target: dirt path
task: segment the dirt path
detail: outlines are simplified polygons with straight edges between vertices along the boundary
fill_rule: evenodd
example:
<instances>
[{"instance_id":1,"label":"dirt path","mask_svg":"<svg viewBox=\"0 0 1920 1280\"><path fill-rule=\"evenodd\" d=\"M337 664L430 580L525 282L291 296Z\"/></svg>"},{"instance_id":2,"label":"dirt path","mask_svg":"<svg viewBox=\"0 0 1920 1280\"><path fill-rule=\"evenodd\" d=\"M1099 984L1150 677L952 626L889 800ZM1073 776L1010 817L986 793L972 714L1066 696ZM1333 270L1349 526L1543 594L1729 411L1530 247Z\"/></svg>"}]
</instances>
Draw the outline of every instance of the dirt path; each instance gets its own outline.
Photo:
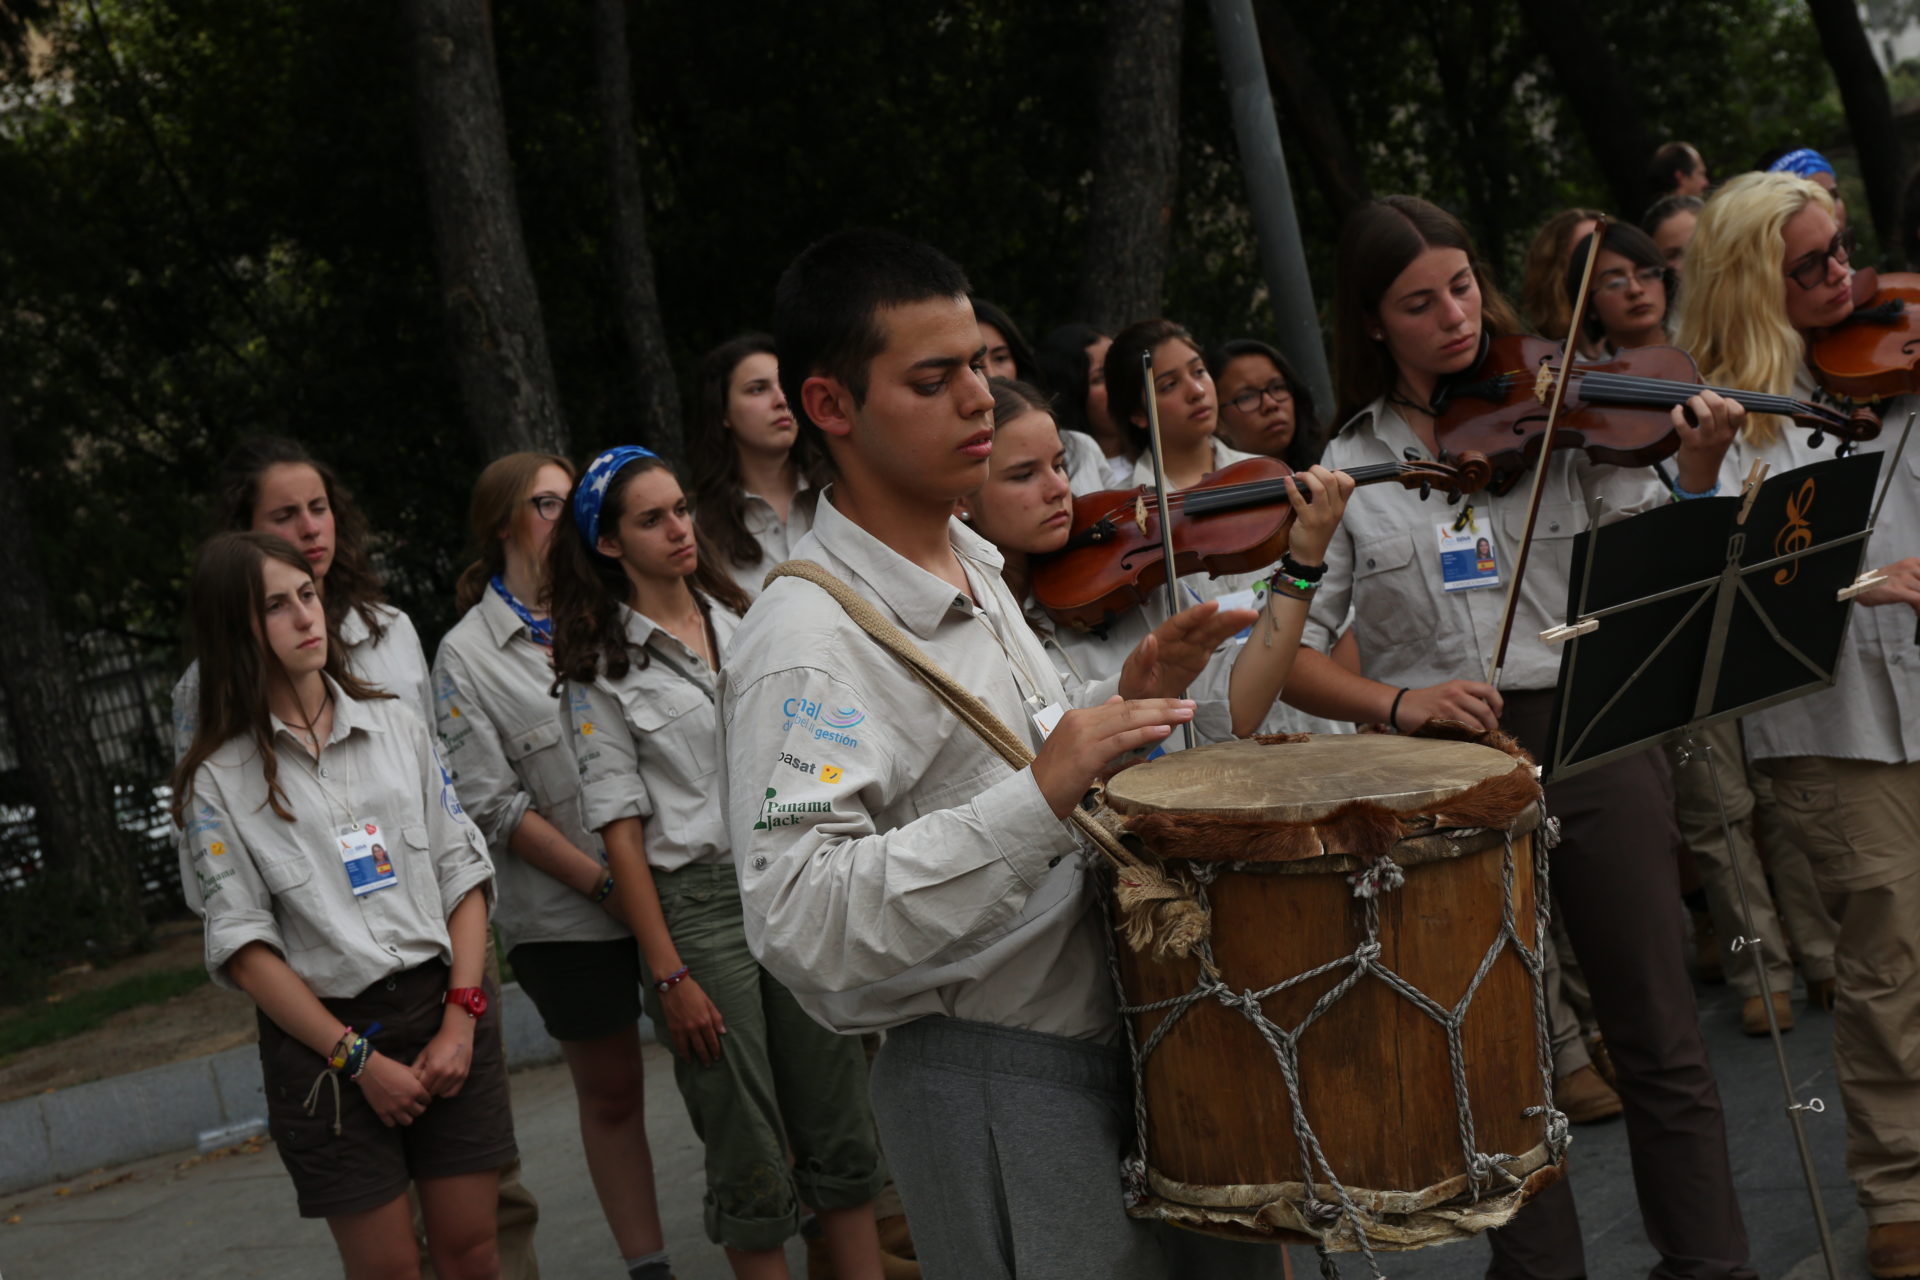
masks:
<instances>
[{"instance_id":1,"label":"dirt path","mask_svg":"<svg viewBox=\"0 0 1920 1280\"><path fill-rule=\"evenodd\" d=\"M253 1006L244 995L207 985L163 1002L122 1011L91 1030L14 1055L0 1063L0 1102L222 1051L257 1039ZM188 968L202 961L202 936L198 920L161 925L155 949L117 965L62 974L52 984L51 995L62 996L109 985L141 974Z\"/></svg>"}]
</instances>

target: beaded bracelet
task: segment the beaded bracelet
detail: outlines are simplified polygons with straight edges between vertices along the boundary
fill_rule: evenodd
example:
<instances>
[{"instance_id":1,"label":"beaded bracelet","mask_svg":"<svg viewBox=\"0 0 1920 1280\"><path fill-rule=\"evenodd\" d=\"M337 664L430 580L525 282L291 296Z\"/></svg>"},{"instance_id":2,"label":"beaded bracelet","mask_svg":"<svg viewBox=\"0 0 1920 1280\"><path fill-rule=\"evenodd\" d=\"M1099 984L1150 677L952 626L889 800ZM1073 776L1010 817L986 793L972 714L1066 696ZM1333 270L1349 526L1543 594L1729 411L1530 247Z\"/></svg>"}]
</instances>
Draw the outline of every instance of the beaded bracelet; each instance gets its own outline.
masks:
<instances>
[{"instance_id":1,"label":"beaded bracelet","mask_svg":"<svg viewBox=\"0 0 1920 1280\"><path fill-rule=\"evenodd\" d=\"M654 983L656 990L664 994L689 976L689 968L683 964L679 969Z\"/></svg>"},{"instance_id":2,"label":"beaded bracelet","mask_svg":"<svg viewBox=\"0 0 1920 1280\"><path fill-rule=\"evenodd\" d=\"M1719 493L1720 485L1717 480L1707 491L1695 493L1682 488L1676 480L1671 485L1671 491L1676 500L1690 500L1714 497Z\"/></svg>"},{"instance_id":3,"label":"beaded bracelet","mask_svg":"<svg viewBox=\"0 0 1920 1280\"><path fill-rule=\"evenodd\" d=\"M610 873L590 896L590 901L596 904L604 902L610 895L614 887L614 880Z\"/></svg>"},{"instance_id":4,"label":"beaded bracelet","mask_svg":"<svg viewBox=\"0 0 1920 1280\"><path fill-rule=\"evenodd\" d=\"M356 1081L365 1069L371 1057L373 1046L370 1040L363 1037L357 1039L350 1053L350 1062L347 1073L350 1080Z\"/></svg>"}]
</instances>

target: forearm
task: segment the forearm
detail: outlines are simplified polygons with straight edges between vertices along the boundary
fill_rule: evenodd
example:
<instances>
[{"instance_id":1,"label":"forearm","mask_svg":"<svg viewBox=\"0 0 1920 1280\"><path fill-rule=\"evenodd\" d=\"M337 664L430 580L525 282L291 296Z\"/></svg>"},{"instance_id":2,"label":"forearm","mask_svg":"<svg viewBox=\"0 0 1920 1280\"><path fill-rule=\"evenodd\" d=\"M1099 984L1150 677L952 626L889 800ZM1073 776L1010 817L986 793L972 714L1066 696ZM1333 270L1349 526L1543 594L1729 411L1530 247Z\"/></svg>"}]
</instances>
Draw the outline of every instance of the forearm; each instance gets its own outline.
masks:
<instances>
[{"instance_id":1,"label":"forearm","mask_svg":"<svg viewBox=\"0 0 1920 1280\"><path fill-rule=\"evenodd\" d=\"M1261 615L1235 659L1229 684L1232 733L1237 737L1246 737L1257 731L1285 687L1296 658L1307 617L1309 601L1282 592L1270 591Z\"/></svg>"},{"instance_id":2,"label":"forearm","mask_svg":"<svg viewBox=\"0 0 1920 1280\"><path fill-rule=\"evenodd\" d=\"M617 914L632 930L640 946L642 957L657 981L683 967L666 921L650 866L646 860L642 819L630 817L617 820L600 830L608 852L609 867L615 882L613 898L618 904Z\"/></svg>"},{"instance_id":3,"label":"forearm","mask_svg":"<svg viewBox=\"0 0 1920 1280\"><path fill-rule=\"evenodd\" d=\"M329 1054L347 1030L346 1024L332 1014L281 956L264 943L254 942L243 947L225 965L227 976L282 1030L320 1055Z\"/></svg>"},{"instance_id":4,"label":"forearm","mask_svg":"<svg viewBox=\"0 0 1920 1280\"><path fill-rule=\"evenodd\" d=\"M449 987L457 989L481 986L484 973L489 923L484 890L476 889L467 892L448 917L447 924L454 958L450 967Z\"/></svg>"},{"instance_id":5,"label":"forearm","mask_svg":"<svg viewBox=\"0 0 1920 1280\"><path fill-rule=\"evenodd\" d=\"M1317 650L1304 646L1299 649L1284 687L1284 697L1289 704L1309 714L1356 723L1386 723L1390 720L1392 703L1399 689L1349 671Z\"/></svg>"},{"instance_id":6,"label":"forearm","mask_svg":"<svg viewBox=\"0 0 1920 1280\"><path fill-rule=\"evenodd\" d=\"M608 872L596 858L578 848L550 822L535 810L528 808L508 840L508 849L527 864L583 895L590 896L600 888Z\"/></svg>"}]
</instances>

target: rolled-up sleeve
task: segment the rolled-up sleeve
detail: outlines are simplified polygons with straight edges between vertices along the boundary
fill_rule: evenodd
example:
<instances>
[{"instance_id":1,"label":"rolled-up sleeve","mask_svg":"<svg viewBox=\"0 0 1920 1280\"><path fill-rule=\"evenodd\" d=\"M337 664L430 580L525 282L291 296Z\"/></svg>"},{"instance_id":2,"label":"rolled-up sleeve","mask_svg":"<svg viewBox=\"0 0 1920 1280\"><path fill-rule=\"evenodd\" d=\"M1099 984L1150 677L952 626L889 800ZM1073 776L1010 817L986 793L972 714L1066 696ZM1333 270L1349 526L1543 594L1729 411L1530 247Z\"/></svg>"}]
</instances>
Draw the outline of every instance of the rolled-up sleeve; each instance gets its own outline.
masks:
<instances>
[{"instance_id":1,"label":"rolled-up sleeve","mask_svg":"<svg viewBox=\"0 0 1920 1280\"><path fill-rule=\"evenodd\" d=\"M598 832L621 818L648 818L655 812L653 802L639 769L637 750L619 697L600 682L567 681L561 702L568 736L580 774L583 812L587 829Z\"/></svg>"},{"instance_id":2,"label":"rolled-up sleeve","mask_svg":"<svg viewBox=\"0 0 1920 1280\"><path fill-rule=\"evenodd\" d=\"M204 959L210 979L219 987L238 989L225 971L226 964L249 943L263 942L285 958L288 951L272 909L272 895L214 780L215 767L203 764L194 777L192 796L177 843L182 887L187 905L204 920ZM279 820L267 810L268 820Z\"/></svg>"},{"instance_id":3,"label":"rolled-up sleeve","mask_svg":"<svg viewBox=\"0 0 1920 1280\"><path fill-rule=\"evenodd\" d=\"M1326 570L1313 597L1303 631L1301 643L1324 654L1329 653L1349 619L1353 590L1354 543L1351 532L1344 524L1336 529L1326 552Z\"/></svg>"},{"instance_id":4,"label":"rolled-up sleeve","mask_svg":"<svg viewBox=\"0 0 1920 1280\"><path fill-rule=\"evenodd\" d=\"M532 797L508 761L497 725L474 694L474 681L463 660L443 645L433 671L436 725L444 757L468 815L496 852L504 850L532 802Z\"/></svg>"},{"instance_id":5,"label":"rolled-up sleeve","mask_svg":"<svg viewBox=\"0 0 1920 1280\"><path fill-rule=\"evenodd\" d=\"M451 774L440 757L438 747L426 727L406 717L401 717L416 734L415 741L419 754L424 796L428 797L426 814L429 842L444 915L449 917L467 893L477 887L485 887L491 911L493 868L483 837L466 815Z\"/></svg>"},{"instance_id":6,"label":"rolled-up sleeve","mask_svg":"<svg viewBox=\"0 0 1920 1280\"><path fill-rule=\"evenodd\" d=\"M790 763L792 706L877 706L874 700L823 670L801 667L772 672L737 690L723 680L722 703L728 784L728 829L741 882L747 938L755 957L795 992L844 992L896 976L931 960L963 958L1006 934L1053 863L1076 848L1072 833L1052 812L1028 768L1012 772L996 758L974 776L955 776L941 784L895 778L893 731L911 731L915 707L890 707L889 724L869 715L857 747L835 753L831 767L798 772ZM882 833L873 813L904 808L916 816ZM915 788L910 799L897 795L908 784Z\"/></svg>"}]
</instances>

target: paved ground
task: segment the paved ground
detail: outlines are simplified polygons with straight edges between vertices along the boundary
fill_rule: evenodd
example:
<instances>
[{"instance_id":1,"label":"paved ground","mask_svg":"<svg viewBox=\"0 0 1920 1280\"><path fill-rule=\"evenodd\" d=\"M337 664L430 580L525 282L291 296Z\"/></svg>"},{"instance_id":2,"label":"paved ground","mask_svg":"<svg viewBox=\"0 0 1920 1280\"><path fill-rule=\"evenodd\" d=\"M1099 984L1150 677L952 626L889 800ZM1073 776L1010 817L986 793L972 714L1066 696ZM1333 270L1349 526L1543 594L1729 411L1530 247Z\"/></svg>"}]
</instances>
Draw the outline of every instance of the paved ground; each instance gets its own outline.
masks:
<instances>
[{"instance_id":1,"label":"paved ground","mask_svg":"<svg viewBox=\"0 0 1920 1280\"><path fill-rule=\"evenodd\" d=\"M256 1152L197 1162L190 1151L0 1198L0 1280L240 1280L332 1280L341 1273L323 1224L300 1221L280 1163L270 1145ZM1729 1115L1733 1160L1758 1272L1766 1280L1815 1280L1824 1274L1769 1044L1738 1034L1735 997L1721 987L1702 989L1703 1012ZM525 1071L514 1078L514 1103L527 1183L543 1202L539 1250L547 1280L619 1280L621 1269L586 1177L564 1068ZM1593 1280L1624 1280L1645 1274L1654 1259L1641 1233L1627 1168L1623 1128L1616 1123L1576 1130L1575 1176ZM648 1113L668 1234L681 1280L722 1280L728 1269L700 1231L700 1157L661 1051L650 1044ZM1841 1159L1843 1127L1830 1059L1830 1020L1824 1015L1801 1013L1799 1029L1787 1037L1793 1070L1803 1092L1825 1099L1827 1114L1808 1117L1809 1131L1839 1246L1842 1280L1864 1280L1864 1226L1845 1183ZM1485 1246L1467 1244L1381 1259L1391 1280L1465 1280L1483 1271ZM1312 1259L1297 1249L1296 1275L1314 1275Z\"/></svg>"}]
</instances>

